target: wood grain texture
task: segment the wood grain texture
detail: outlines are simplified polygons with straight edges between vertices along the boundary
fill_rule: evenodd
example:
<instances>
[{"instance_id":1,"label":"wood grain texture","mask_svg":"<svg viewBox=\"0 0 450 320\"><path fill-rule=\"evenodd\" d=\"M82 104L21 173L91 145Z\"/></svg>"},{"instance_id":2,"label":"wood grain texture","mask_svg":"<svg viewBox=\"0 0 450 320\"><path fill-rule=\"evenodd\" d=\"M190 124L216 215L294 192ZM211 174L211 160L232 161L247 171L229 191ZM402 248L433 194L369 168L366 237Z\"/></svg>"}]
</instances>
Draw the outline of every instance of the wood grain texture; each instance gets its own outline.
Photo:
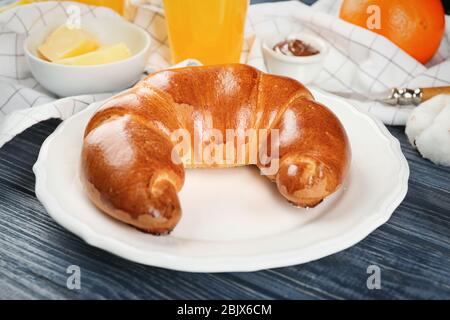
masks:
<instances>
[{"instance_id":1,"label":"wood grain texture","mask_svg":"<svg viewBox=\"0 0 450 320\"><path fill-rule=\"evenodd\" d=\"M408 195L389 221L356 246L326 258L303 265L251 273L191 274L145 266L130 262L90 246L55 223L48 215L34 195L35 180L32 171L41 144L57 125L59 121L51 120L35 126L19 136L0 150L0 298L109 298L146 298L150 299L185 298L189 299L230 298L282 298L295 299L338 298L450 298L450 169L436 166L419 156L407 143L402 128L396 127L388 128L400 141L411 168L411 176ZM72 264L80 265L82 272L82 288L79 292L66 289L66 268ZM368 290L366 286L366 267L372 263L380 266L382 274L382 290Z\"/></svg>"},{"instance_id":2,"label":"wood grain texture","mask_svg":"<svg viewBox=\"0 0 450 320\"><path fill-rule=\"evenodd\" d=\"M36 198L34 193L35 181L32 169L42 143L58 124L55 119L34 126L0 149L0 298L61 299L232 299L337 299L358 298L362 299L383 298L403 299L408 298L450 298L450 168L435 165L421 157L408 143L401 127L389 127L390 132L399 139L411 170L408 194L390 220L358 244L344 251L322 259L302 265L250 273L199 274L178 272L136 264L90 246L55 223ZM73 263L81 267L81 290L69 290L66 286L66 268ZM381 290L370 290L366 288L367 266L375 264L381 268Z\"/></svg>"}]
</instances>

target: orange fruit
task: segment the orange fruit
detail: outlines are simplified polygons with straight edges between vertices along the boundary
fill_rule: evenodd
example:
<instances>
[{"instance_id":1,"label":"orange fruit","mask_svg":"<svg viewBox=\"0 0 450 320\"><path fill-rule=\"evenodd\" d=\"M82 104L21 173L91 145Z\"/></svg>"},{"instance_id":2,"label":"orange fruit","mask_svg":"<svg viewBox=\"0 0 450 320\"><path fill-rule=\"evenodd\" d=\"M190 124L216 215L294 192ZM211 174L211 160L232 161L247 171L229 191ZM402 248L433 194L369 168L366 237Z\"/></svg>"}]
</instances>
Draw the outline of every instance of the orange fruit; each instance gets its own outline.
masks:
<instances>
[{"instance_id":1,"label":"orange fruit","mask_svg":"<svg viewBox=\"0 0 450 320\"><path fill-rule=\"evenodd\" d=\"M386 37L417 60L424 64L428 62L434 55L438 49L444 33L445 27L445 15L443 6L440 0L344 0L340 10L340 17L344 20L362 27L370 30ZM373 21L377 7L372 7L377 5L380 19L379 28L373 28L375 25L367 21Z\"/></svg>"}]
</instances>

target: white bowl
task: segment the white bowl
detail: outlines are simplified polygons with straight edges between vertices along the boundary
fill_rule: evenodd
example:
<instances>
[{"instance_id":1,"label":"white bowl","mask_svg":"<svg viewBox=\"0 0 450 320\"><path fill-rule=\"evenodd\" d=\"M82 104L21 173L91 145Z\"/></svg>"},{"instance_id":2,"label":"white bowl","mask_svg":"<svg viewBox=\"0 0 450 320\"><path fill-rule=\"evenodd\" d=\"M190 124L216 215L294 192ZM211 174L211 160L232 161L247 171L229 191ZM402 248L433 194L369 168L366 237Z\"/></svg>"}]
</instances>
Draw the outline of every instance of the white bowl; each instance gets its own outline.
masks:
<instances>
[{"instance_id":1,"label":"white bowl","mask_svg":"<svg viewBox=\"0 0 450 320\"><path fill-rule=\"evenodd\" d=\"M306 84L312 83L317 77L323 68L324 60L328 53L328 44L320 38L312 35L302 34L292 34L284 37L279 35L266 38L263 42L262 46L265 62L269 72L273 74L290 77ZM297 39L309 44L318 50L320 53L310 56L288 56L273 50L274 45L286 39Z\"/></svg>"},{"instance_id":2,"label":"white bowl","mask_svg":"<svg viewBox=\"0 0 450 320\"><path fill-rule=\"evenodd\" d=\"M96 35L102 45L110 45L123 41L130 49L132 56L123 60L111 63L89 66L75 66L56 64L43 60L38 56L37 49L54 29L65 23L66 17L62 17L59 21L57 19L47 26L31 33L24 43L25 55L34 78L45 88L61 97L86 94L118 91L129 87L139 80L145 67L148 57L150 45L150 36L141 28L119 18L82 18L82 28Z\"/></svg>"}]
</instances>

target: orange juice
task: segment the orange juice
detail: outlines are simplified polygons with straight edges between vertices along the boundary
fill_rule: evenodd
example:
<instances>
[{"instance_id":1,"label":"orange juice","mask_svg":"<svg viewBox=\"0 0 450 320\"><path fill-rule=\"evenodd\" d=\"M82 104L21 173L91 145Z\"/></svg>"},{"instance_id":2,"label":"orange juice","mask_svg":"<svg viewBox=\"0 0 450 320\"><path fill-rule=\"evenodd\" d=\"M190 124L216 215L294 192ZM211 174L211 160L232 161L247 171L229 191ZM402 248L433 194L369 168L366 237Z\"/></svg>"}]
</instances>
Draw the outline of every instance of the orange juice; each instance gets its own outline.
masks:
<instances>
[{"instance_id":1,"label":"orange juice","mask_svg":"<svg viewBox=\"0 0 450 320\"><path fill-rule=\"evenodd\" d=\"M124 1L127 1L125 0L70 0L73 1L83 3L88 5L103 6L108 7L114 10L120 14L123 14L124 6ZM41 2L50 1L48 0L20 0L4 7L0 4L0 12L2 12L8 9L18 5L23 5L35 2Z\"/></svg>"},{"instance_id":2,"label":"orange juice","mask_svg":"<svg viewBox=\"0 0 450 320\"><path fill-rule=\"evenodd\" d=\"M204 64L239 63L242 46L245 20L249 0L164 0L164 6L168 29L173 63L176 63L188 58L192 58L197 59Z\"/></svg>"},{"instance_id":3,"label":"orange juice","mask_svg":"<svg viewBox=\"0 0 450 320\"><path fill-rule=\"evenodd\" d=\"M125 0L71 0L78 2L88 4L86 5L103 6L108 7L114 10L120 14L123 14L124 4Z\"/></svg>"}]
</instances>

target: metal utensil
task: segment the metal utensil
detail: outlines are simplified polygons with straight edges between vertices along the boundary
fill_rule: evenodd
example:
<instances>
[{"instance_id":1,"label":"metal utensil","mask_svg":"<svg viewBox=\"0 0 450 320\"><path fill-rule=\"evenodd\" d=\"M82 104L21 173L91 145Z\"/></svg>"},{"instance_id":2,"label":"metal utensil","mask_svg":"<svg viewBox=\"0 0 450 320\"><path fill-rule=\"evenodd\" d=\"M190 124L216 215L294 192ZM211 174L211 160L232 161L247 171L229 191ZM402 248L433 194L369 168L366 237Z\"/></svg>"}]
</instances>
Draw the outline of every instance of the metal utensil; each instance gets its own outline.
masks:
<instances>
[{"instance_id":1,"label":"metal utensil","mask_svg":"<svg viewBox=\"0 0 450 320\"><path fill-rule=\"evenodd\" d=\"M336 93L336 94L346 98L363 101L374 100L386 104L394 106L399 105L417 105L425 101L430 99L435 96L441 94L450 94L450 86L444 86L442 87L418 88L417 89L401 88L394 88L389 92L365 95L358 93Z\"/></svg>"}]
</instances>

